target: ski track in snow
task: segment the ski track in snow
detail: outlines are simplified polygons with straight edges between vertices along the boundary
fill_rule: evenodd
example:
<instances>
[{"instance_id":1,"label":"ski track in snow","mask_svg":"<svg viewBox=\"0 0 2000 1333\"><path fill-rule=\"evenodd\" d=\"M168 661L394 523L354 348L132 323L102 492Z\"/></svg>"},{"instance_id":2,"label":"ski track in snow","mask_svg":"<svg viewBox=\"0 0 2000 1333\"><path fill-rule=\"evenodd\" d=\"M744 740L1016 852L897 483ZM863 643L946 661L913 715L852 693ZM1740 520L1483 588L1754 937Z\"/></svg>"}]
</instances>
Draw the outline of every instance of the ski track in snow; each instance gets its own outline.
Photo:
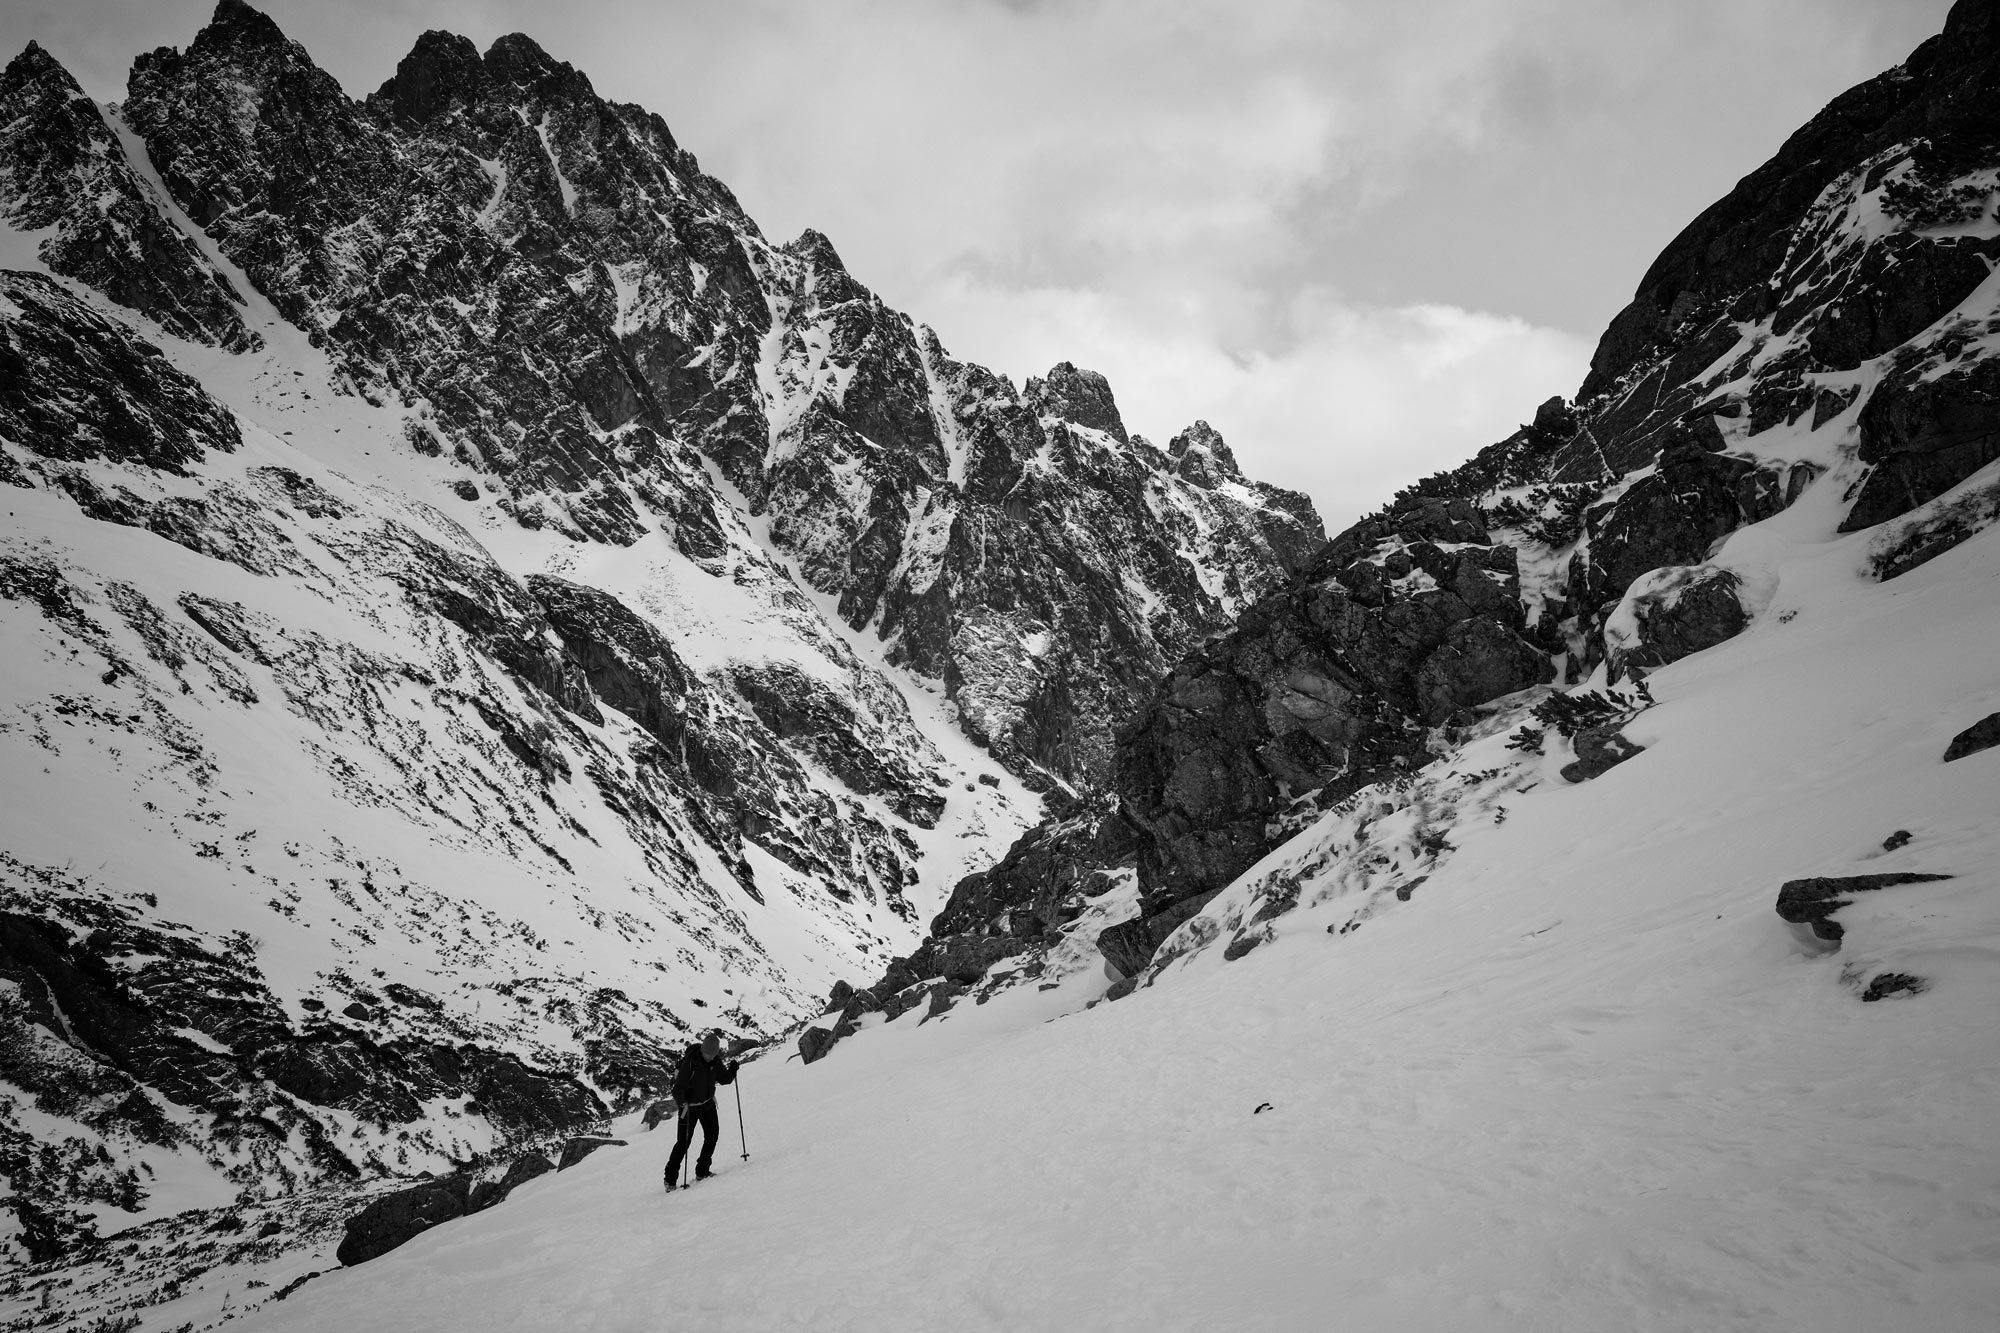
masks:
<instances>
[{"instance_id":1,"label":"ski track in snow","mask_svg":"<svg viewBox=\"0 0 2000 1333\"><path fill-rule=\"evenodd\" d=\"M1838 477L1774 520L1736 534L1716 558L1774 579L1773 604L1746 635L1653 675L1659 705L1628 728L1648 751L1582 787L1548 782L1509 797L1505 823L1453 829L1458 849L1411 900L1338 937L1351 897L1281 917L1276 940L1233 964L1200 950L1129 1000L1078 1012L1106 983L1085 972L1046 992L1020 988L920 1026L917 1013L862 1031L814 1067L765 1058L741 1080L752 1162L741 1164L728 1102L718 1179L670 1197L658 1185L669 1137L622 1124L633 1143L526 1186L501 1208L438 1228L365 1267L326 1274L244 1322L245 1329L964 1329L1993 1330L2000 1318L2000 900L1995 897L2000 751L1939 763L1949 735L2000 704L2000 625L1991 614L2000 532L1989 532L1889 585L1857 575L1868 533L1836 540ZM1844 912L1846 947L1828 956L1804 947L1772 909L1785 878L1908 869L1953 873L1958 879L1885 891ZM1841 972L1870 961L1930 977L1927 993L1864 1005ZM148 1328L173 1325L173 1306L148 1312ZM1879 846L1897 828L1915 836L1896 852Z\"/></svg>"}]
</instances>

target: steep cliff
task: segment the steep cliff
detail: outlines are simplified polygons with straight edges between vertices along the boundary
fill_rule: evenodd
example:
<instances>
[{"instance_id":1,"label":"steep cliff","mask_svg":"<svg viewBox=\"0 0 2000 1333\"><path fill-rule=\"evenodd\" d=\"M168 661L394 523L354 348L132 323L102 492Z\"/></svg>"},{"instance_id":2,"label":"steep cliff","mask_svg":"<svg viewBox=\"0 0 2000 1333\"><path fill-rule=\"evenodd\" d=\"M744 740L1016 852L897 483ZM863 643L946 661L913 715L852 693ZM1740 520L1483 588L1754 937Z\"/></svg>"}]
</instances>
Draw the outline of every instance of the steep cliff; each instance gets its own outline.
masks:
<instances>
[{"instance_id":1,"label":"steep cliff","mask_svg":"<svg viewBox=\"0 0 2000 1333\"><path fill-rule=\"evenodd\" d=\"M1839 532L1877 531L1865 560L1873 577L1894 578L1991 523L1997 508L1991 466L2000 456L2000 283L1990 276L2000 253L2000 9L1987 0L1961 0L1941 32L1895 69L1840 96L1670 244L1604 335L1576 400L1545 402L1528 425L1458 468L1424 480L1331 542L1300 581L1249 609L1230 632L1178 663L1118 739L1116 792L1140 839L1141 920L1119 927L1105 949L1129 972L1218 891L1320 812L1444 753L1502 701L1542 684L1615 683L1726 639L1752 622L1769 579L1707 564L1723 538L1781 512L1813 485L1840 488Z\"/></svg>"}]
</instances>

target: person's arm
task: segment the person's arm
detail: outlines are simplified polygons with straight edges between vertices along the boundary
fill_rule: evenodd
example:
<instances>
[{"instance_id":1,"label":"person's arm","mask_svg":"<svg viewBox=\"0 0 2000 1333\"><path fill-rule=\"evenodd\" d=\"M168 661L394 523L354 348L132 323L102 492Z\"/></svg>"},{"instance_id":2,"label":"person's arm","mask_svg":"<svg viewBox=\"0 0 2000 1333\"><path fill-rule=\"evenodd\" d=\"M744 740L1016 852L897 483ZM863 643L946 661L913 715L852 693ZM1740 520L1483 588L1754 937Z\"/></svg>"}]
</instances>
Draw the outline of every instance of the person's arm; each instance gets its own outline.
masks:
<instances>
[{"instance_id":1,"label":"person's arm","mask_svg":"<svg viewBox=\"0 0 2000 1333\"><path fill-rule=\"evenodd\" d=\"M729 1084L734 1082L741 1063L724 1062L716 1080L718 1084Z\"/></svg>"}]
</instances>

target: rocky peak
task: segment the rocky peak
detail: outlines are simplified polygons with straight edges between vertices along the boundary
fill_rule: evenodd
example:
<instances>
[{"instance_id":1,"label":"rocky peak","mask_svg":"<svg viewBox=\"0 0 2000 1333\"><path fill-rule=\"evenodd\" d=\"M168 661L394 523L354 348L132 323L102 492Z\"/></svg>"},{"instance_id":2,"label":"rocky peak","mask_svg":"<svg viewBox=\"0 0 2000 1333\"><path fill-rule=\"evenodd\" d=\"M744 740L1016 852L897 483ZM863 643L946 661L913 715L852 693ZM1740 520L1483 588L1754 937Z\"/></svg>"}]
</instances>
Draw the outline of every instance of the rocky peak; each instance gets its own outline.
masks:
<instances>
[{"instance_id":1,"label":"rocky peak","mask_svg":"<svg viewBox=\"0 0 2000 1333\"><path fill-rule=\"evenodd\" d=\"M0 74L0 217L21 229L53 231L39 243L40 258L53 271L95 287L116 303L137 311L178 336L238 351L258 346L260 340L241 323L241 297L192 242L161 213L161 202L133 169L121 143L98 108L63 67L32 41Z\"/></svg>"},{"instance_id":2,"label":"rocky peak","mask_svg":"<svg viewBox=\"0 0 2000 1333\"><path fill-rule=\"evenodd\" d=\"M1064 360L1052 368L1045 377L1030 378L1022 395L1040 417L1058 419L1106 433L1122 443L1130 442L1107 380L1100 372L1081 369Z\"/></svg>"},{"instance_id":3,"label":"rocky peak","mask_svg":"<svg viewBox=\"0 0 2000 1333\"><path fill-rule=\"evenodd\" d=\"M485 70L496 84L509 85L543 99L585 101L595 99L595 92L588 78L568 63L555 60L532 38L517 32L499 37L484 55Z\"/></svg>"},{"instance_id":4,"label":"rocky peak","mask_svg":"<svg viewBox=\"0 0 2000 1333\"><path fill-rule=\"evenodd\" d=\"M55 77L74 89L81 96L81 90L61 64L32 38L19 54L9 64L5 72L9 84L19 81L23 83L46 77Z\"/></svg>"},{"instance_id":5,"label":"rocky peak","mask_svg":"<svg viewBox=\"0 0 2000 1333\"><path fill-rule=\"evenodd\" d=\"M1192 426L1171 438L1167 449L1178 474L1195 484L1211 488L1225 481L1242 479L1242 474L1233 454L1220 433L1203 420L1197 420Z\"/></svg>"},{"instance_id":6,"label":"rocky peak","mask_svg":"<svg viewBox=\"0 0 2000 1333\"><path fill-rule=\"evenodd\" d=\"M406 126L417 127L452 107L481 100L487 95L488 73L475 44L468 38L437 29L424 32L408 55L399 62L396 73L368 99L371 106L383 109Z\"/></svg>"},{"instance_id":7,"label":"rocky peak","mask_svg":"<svg viewBox=\"0 0 2000 1333\"><path fill-rule=\"evenodd\" d=\"M209 23L199 31L189 49L189 54L207 55L263 47L304 57L303 49L286 37L271 17L241 0L219 0Z\"/></svg>"},{"instance_id":8,"label":"rocky peak","mask_svg":"<svg viewBox=\"0 0 2000 1333\"><path fill-rule=\"evenodd\" d=\"M797 238L781 247L784 252L794 256L818 272L844 274L848 271L828 237L816 229L806 228Z\"/></svg>"}]
</instances>

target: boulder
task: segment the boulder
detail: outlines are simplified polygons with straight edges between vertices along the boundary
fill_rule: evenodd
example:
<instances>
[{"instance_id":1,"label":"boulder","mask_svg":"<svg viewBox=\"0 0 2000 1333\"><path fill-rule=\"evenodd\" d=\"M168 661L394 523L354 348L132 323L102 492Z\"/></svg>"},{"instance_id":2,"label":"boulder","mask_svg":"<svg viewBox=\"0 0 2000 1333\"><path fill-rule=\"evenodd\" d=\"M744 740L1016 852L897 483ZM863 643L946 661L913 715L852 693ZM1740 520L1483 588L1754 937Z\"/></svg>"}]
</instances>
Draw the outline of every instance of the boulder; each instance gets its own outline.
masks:
<instances>
[{"instance_id":1,"label":"boulder","mask_svg":"<svg viewBox=\"0 0 2000 1333\"><path fill-rule=\"evenodd\" d=\"M674 1114L676 1107L675 1101L670 1097L651 1103L645 1112L642 1121L645 1128L649 1131L653 1130L662 1122Z\"/></svg>"},{"instance_id":2,"label":"boulder","mask_svg":"<svg viewBox=\"0 0 2000 1333\"><path fill-rule=\"evenodd\" d=\"M824 1057L840 1039L832 1028L807 1027L799 1036L798 1051L803 1063L809 1065Z\"/></svg>"},{"instance_id":3,"label":"boulder","mask_svg":"<svg viewBox=\"0 0 2000 1333\"><path fill-rule=\"evenodd\" d=\"M556 1170L554 1164L540 1152L530 1152L515 1160L499 1182L503 1193L510 1193L516 1188L527 1181Z\"/></svg>"},{"instance_id":4,"label":"boulder","mask_svg":"<svg viewBox=\"0 0 2000 1333\"><path fill-rule=\"evenodd\" d=\"M1145 968L1157 946L1143 919L1136 918L1110 926L1098 934L1097 948L1109 965L1124 978L1135 977Z\"/></svg>"},{"instance_id":5,"label":"boulder","mask_svg":"<svg viewBox=\"0 0 2000 1333\"><path fill-rule=\"evenodd\" d=\"M1730 639L1745 629L1750 619L1740 600L1741 581L1733 572L1710 566L1657 569L1634 584L1622 608L1605 625L1605 640L1611 682L1657 668Z\"/></svg>"},{"instance_id":6,"label":"boulder","mask_svg":"<svg viewBox=\"0 0 2000 1333\"><path fill-rule=\"evenodd\" d=\"M1775 909L1781 919L1794 924L1809 926L1814 936L1837 946L1844 935L1843 927L1832 918L1834 913L1854 902L1852 894L1874 891L1905 884L1950 879L1951 875L1908 872L1842 877L1817 877L1788 881L1781 886Z\"/></svg>"},{"instance_id":7,"label":"boulder","mask_svg":"<svg viewBox=\"0 0 2000 1333\"><path fill-rule=\"evenodd\" d=\"M1943 756L1944 762L1952 762L1978 752L2000 745L2000 712L1990 714L1953 737Z\"/></svg>"},{"instance_id":8,"label":"boulder","mask_svg":"<svg viewBox=\"0 0 2000 1333\"><path fill-rule=\"evenodd\" d=\"M377 1198L346 1222L346 1233L335 1255L342 1265L357 1265L396 1248L436 1224L465 1215L469 1190L451 1188L443 1183L426 1183Z\"/></svg>"},{"instance_id":9,"label":"boulder","mask_svg":"<svg viewBox=\"0 0 2000 1333\"><path fill-rule=\"evenodd\" d=\"M1561 769L1561 775L1567 782L1578 783L1592 779L1641 752L1644 748L1620 734L1615 726L1582 729L1574 738L1577 760Z\"/></svg>"},{"instance_id":10,"label":"boulder","mask_svg":"<svg viewBox=\"0 0 2000 1333\"><path fill-rule=\"evenodd\" d=\"M933 981L925 992L930 998L930 1007L924 1011L924 1016L916 1021L920 1028L934 1018L940 1018L951 1012L951 1007L958 1003L958 998L971 988L954 981Z\"/></svg>"},{"instance_id":11,"label":"boulder","mask_svg":"<svg viewBox=\"0 0 2000 1333\"><path fill-rule=\"evenodd\" d=\"M600 1148L611 1146L626 1146L626 1140L594 1136L579 1136L570 1139L563 1145L557 1167L558 1171L569 1169Z\"/></svg>"}]
</instances>

